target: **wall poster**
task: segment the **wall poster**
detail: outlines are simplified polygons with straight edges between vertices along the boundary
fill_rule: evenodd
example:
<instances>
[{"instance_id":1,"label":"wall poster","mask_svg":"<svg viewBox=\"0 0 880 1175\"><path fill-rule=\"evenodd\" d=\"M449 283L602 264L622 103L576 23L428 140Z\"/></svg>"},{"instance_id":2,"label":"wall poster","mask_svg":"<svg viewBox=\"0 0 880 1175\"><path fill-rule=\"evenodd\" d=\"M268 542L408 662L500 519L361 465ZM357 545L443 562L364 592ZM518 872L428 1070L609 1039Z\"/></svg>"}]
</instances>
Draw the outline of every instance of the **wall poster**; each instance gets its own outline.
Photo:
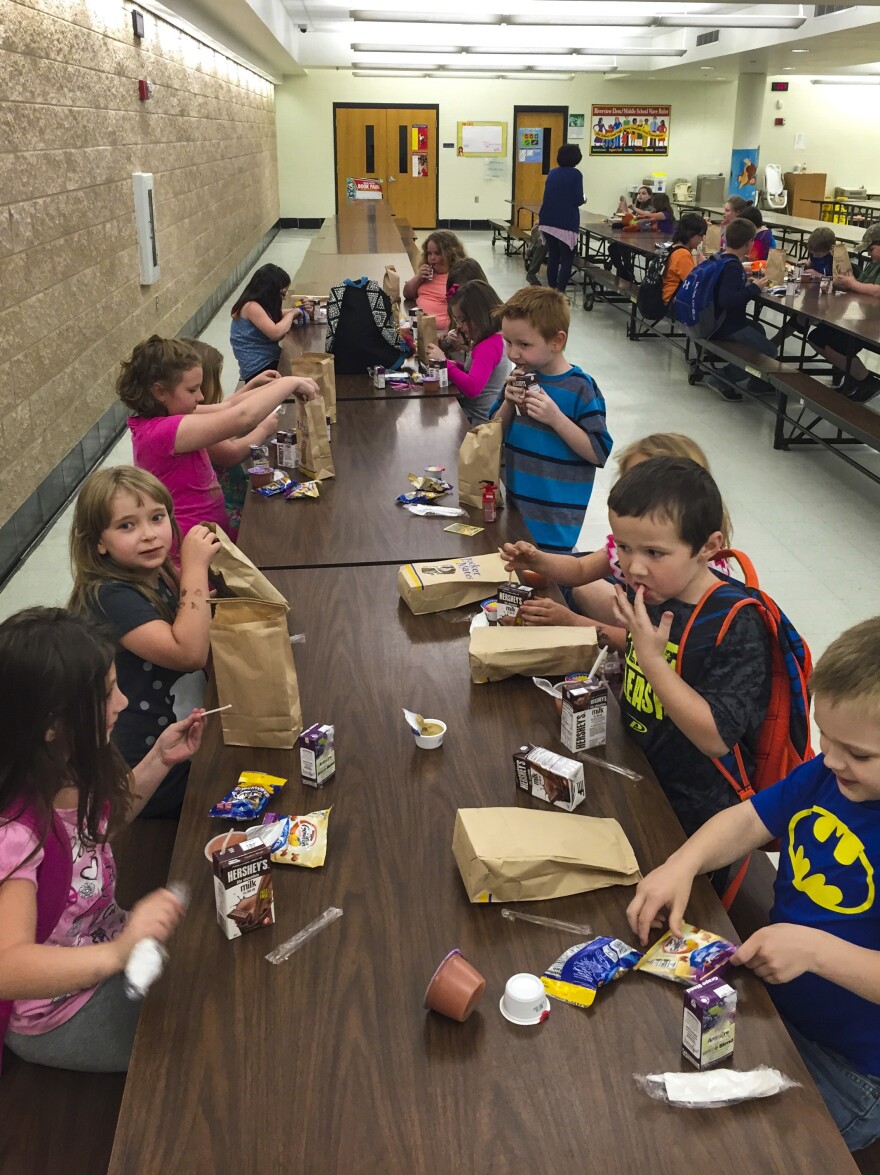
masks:
<instances>
[{"instance_id":1,"label":"wall poster","mask_svg":"<svg viewBox=\"0 0 880 1175\"><path fill-rule=\"evenodd\" d=\"M590 155L664 156L668 154L670 132L671 106L608 106L592 105L590 140Z\"/></svg>"},{"instance_id":2,"label":"wall poster","mask_svg":"<svg viewBox=\"0 0 880 1175\"><path fill-rule=\"evenodd\" d=\"M737 195L749 202L754 202L757 189L757 176L759 153L759 148L741 148L732 150L730 179L728 186L728 195Z\"/></svg>"},{"instance_id":3,"label":"wall poster","mask_svg":"<svg viewBox=\"0 0 880 1175\"><path fill-rule=\"evenodd\" d=\"M504 157L507 153L507 122L457 122L457 157L475 156Z\"/></svg>"},{"instance_id":4,"label":"wall poster","mask_svg":"<svg viewBox=\"0 0 880 1175\"><path fill-rule=\"evenodd\" d=\"M519 128L518 133L518 162L523 163L541 163L543 156L543 128Z\"/></svg>"}]
</instances>

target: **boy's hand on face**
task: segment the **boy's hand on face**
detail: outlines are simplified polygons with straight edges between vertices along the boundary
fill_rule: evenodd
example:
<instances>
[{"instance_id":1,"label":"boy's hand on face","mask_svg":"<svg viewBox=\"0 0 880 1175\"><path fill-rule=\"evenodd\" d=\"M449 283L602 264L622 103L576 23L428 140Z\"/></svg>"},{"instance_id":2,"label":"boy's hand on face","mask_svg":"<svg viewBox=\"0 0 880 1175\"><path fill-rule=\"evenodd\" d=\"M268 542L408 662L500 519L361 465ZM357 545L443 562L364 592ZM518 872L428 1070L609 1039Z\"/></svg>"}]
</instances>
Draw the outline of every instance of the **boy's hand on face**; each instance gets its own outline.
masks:
<instances>
[{"instance_id":1,"label":"boy's hand on face","mask_svg":"<svg viewBox=\"0 0 880 1175\"><path fill-rule=\"evenodd\" d=\"M533 385L526 393L522 404L524 413L543 424L553 427L562 419L566 419L561 410L544 389L537 385Z\"/></svg>"},{"instance_id":2,"label":"boy's hand on face","mask_svg":"<svg viewBox=\"0 0 880 1175\"><path fill-rule=\"evenodd\" d=\"M809 971L815 970L817 937L822 933L811 928L785 923L780 923L761 928L749 938L737 951L731 961L735 965L745 965L767 983L786 983Z\"/></svg>"},{"instance_id":3,"label":"boy's hand on face","mask_svg":"<svg viewBox=\"0 0 880 1175\"><path fill-rule=\"evenodd\" d=\"M630 604L623 586L615 585L614 611L619 624L631 633L636 655L642 668L647 672L652 662L666 662L665 654L674 617L672 612L664 612L658 626L654 626L648 614L644 601L644 587L637 588L634 602Z\"/></svg>"}]
</instances>

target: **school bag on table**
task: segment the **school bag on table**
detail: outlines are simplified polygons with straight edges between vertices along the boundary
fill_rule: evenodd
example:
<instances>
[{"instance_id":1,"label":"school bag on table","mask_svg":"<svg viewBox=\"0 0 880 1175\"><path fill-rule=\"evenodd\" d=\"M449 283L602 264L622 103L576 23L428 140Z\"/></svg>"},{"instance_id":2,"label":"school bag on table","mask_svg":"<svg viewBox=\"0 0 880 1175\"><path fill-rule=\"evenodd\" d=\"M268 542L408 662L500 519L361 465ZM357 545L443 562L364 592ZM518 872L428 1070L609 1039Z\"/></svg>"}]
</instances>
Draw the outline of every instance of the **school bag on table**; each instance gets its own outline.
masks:
<instances>
[{"instance_id":1,"label":"school bag on table","mask_svg":"<svg viewBox=\"0 0 880 1175\"><path fill-rule=\"evenodd\" d=\"M347 279L341 284L331 288L328 300L325 351L333 355L336 372L342 374L363 374L369 367L381 366L396 370L411 353L411 348L400 335L392 303L387 293L373 280L362 277L357 279Z\"/></svg>"},{"instance_id":2,"label":"school bag on table","mask_svg":"<svg viewBox=\"0 0 880 1175\"><path fill-rule=\"evenodd\" d=\"M696 606L680 640L675 669L685 682L699 680L704 661L714 647L721 643L735 616L744 608L756 607L770 638L771 662L771 686L769 702L760 732L751 777L745 771L740 748L736 745L723 757L713 759L714 765L735 790L741 801L749 800L755 793L773 785L801 764L814 757L810 731L808 685L812 670L812 658L807 644L772 598L760 588L754 566L745 554L736 550L720 552L720 558L735 559L744 573L744 582L721 574L717 583L708 589ZM749 863L747 857L721 900L728 909L744 878Z\"/></svg>"}]
</instances>

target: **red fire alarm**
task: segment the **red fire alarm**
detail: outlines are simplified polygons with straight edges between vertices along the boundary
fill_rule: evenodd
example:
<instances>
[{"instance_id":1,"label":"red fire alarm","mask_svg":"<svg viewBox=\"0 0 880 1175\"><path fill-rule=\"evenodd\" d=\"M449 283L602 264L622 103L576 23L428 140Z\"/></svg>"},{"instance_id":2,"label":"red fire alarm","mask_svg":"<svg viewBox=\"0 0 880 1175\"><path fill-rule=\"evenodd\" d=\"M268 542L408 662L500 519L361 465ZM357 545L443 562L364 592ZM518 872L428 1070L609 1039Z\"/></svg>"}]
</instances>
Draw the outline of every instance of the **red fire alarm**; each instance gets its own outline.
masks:
<instances>
[{"instance_id":1,"label":"red fire alarm","mask_svg":"<svg viewBox=\"0 0 880 1175\"><path fill-rule=\"evenodd\" d=\"M785 125L785 121L784 118L779 117L774 119L774 126L780 127Z\"/></svg>"},{"instance_id":2,"label":"red fire alarm","mask_svg":"<svg viewBox=\"0 0 880 1175\"><path fill-rule=\"evenodd\" d=\"M138 96L141 101L145 101L149 99L153 96L153 87L152 83L145 79L138 79Z\"/></svg>"}]
</instances>

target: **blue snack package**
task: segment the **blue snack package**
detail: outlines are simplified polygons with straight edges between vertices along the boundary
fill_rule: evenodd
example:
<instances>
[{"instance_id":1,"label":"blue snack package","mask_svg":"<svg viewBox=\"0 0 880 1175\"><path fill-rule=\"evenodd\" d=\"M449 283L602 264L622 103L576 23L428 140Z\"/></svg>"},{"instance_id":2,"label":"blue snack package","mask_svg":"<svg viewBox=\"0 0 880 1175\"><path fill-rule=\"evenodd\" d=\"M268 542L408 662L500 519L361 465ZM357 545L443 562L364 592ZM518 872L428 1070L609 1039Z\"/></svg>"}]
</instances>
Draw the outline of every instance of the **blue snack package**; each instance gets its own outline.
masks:
<instances>
[{"instance_id":1,"label":"blue snack package","mask_svg":"<svg viewBox=\"0 0 880 1175\"><path fill-rule=\"evenodd\" d=\"M589 1008L594 1002L598 989L619 978L634 967L641 957L641 953L619 940L604 935L585 943L577 944L567 950L547 970L542 977L542 983L547 995L578 1007Z\"/></svg>"},{"instance_id":2,"label":"blue snack package","mask_svg":"<svg viewBox=\"0 0 880 1175\"><path fill-rule=\"evenodd\" d=\"M211 808L209 816L232 820L252 820L263 813L270 798L284 786L286 779L259 772L242 772L237 785L220 801Z\"/></svg>"}]
</instances>

